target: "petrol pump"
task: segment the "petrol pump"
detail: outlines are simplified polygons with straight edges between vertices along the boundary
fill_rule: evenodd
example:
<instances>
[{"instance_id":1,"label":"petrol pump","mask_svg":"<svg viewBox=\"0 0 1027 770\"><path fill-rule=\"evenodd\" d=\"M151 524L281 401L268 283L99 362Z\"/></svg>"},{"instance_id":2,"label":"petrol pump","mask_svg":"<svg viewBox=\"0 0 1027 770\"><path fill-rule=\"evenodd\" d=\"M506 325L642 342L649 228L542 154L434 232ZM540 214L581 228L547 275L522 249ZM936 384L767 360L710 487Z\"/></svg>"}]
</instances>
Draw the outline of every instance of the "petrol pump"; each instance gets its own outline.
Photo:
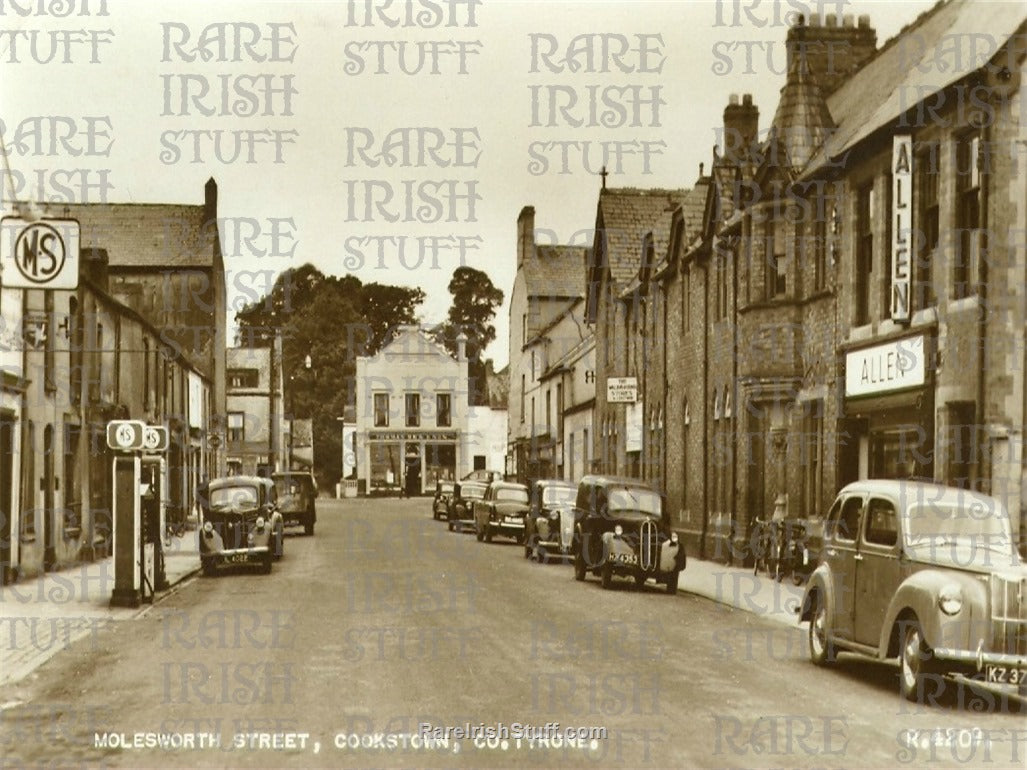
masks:
<instances>
[{"instance_id":1,"label":"petrol pump","mask_svg":"<svg viewBox=\"0 0 1027 770\"><path fill-rule=\"evenodd\" d=\"M162 426L149 426L138 420L115 420L109 422L107 428L107 445L116 452L112 465L113 487L113 540L114 588L111 600L111 606L137 607L145 601L152 603L156 590L166 587L162 541L166 503L166 467L164 458L159 454L166 449L168 440L167 430Z\"/></svg>"}]
</instances>

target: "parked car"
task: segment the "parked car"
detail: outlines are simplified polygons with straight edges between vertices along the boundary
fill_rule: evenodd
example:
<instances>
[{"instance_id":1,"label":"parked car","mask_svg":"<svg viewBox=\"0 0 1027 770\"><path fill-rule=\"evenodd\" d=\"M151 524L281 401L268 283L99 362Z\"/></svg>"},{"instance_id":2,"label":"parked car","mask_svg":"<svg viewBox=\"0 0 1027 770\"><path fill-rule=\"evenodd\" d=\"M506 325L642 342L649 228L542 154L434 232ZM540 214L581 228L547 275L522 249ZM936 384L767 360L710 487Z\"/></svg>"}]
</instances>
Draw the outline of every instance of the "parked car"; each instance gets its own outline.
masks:
<instances>
[{"instance_id":1,"label":"parked car","mask_svg":"<svg viewBox=\"0 0 1027 770\"><path fill-rule=\"evenodd\" d=\"M687 565L684 548L671 528L663 496L643 482L635 479L596 475L583 477L578 486L574 510L575 522L574 562L575 578L581 582L589 572L600 576L603 588L610 588L615 575L631 576L640 588L649 578L665 585L667 593L676 594L679 574Z\"/></svg>"},{"instance_id":2,"label":"parked car","mask_svg":"<svg viewBox=\"0 0 1027 770\"><path fill-rule=\"evenodd\" d=\"M519 543L524 542L525 526L525 518L529 509L529 492L527 486L518 483L497 481L489 485L482 499L473 502L475 534L479 541L491 542L495 535L511 537Z\"/></svg>"},{"instance_id":3,"label":"parked car","mask_svg":"<svg viewBox=\"0 0 1027 770\"><path fill-rule=\"evenodd\" d=\"M496 481L504 481L504 475L503 471L479 469L466 474L462 479L468 481L480 481L487 484Z\"/></svg>"},{"instance_id":4,"label":"parked car","mask_svg":"<svg viewBox=\"0 0 1027 770\"><path fill-rule=\"evenodd\" d=\"M535 557L539 562L544 561L550 549L556 550L566 555L571 552L574 529L574 506L578 486L569 481L549 479L533 481L530 486L530 508L525 524L525 558Z\"/></svg>"},{"instance_id":5,"label":"parked car","mask_svg":"<svg viewBox=\"0 0 1027 770\"><path fill-rule=\"evenodd\" d=\"M284 526L303 526L305 535L313 535L316 519L316 510L317 486L313 475L308 472L290 471L286 472L273 473L272 477L278 497L278 508L282 515Z\"/></svg>"},{"instance_id":6,"label":"parked car","mask_svg":"<svg viewBox=\"0 0 1027 770\"><path fill-rule=\"evenodd\" d=\"M482 498L487 490L487 484L479 481L461 481L454 485L453 497L449 507L448 527L450 531L467 528L469 532L474 525L473 510L473 502Z\"/></svg>"},{"instance_id":7,"label":"parked car","mask_svg":"<svg viewBox=\"0 0 1027 770\"><path fill-rule=\"evenodd\" d=\"M273 559L283 556L284 538L283 518L277 508L277 495L274 483L270 478L250 476L232 476L213 480L201 490L201 512L200 559L204 574L210 576L216 574L217 567L224 565L258 564L266 574L271 572Z\"/></svg>"},{"instance_id":8,"label":"parked car","mask_svg":"<svg viewBox=\"0 0 1027 770\"><path fill-rule=\"evenodd\" d=\"M438 480L436 484L435 494L432 506L433 519L437 520L449 518L449 508L454 491L455 483L447 480Z\"/></svg>"},{"instance_id":9,"label":"parked car","mask_svg":"<svg viewBox=\"0 0 1027 770\"><path fill-rule=\"evenodd\" d=\"M1027 569L1017 555L1006 510L998 500L980 493L923 482L866 479L843 487L826 517L822 558L808 581L801 607L800 622L809 621L808 639L810 659L819 666L833 662L838 651L857 652L878 659L898 659L900 693L909 700L921 700L926 679L958 673L993 683L1023 685L1027 680Z\"/></svg>"}]
</instances>

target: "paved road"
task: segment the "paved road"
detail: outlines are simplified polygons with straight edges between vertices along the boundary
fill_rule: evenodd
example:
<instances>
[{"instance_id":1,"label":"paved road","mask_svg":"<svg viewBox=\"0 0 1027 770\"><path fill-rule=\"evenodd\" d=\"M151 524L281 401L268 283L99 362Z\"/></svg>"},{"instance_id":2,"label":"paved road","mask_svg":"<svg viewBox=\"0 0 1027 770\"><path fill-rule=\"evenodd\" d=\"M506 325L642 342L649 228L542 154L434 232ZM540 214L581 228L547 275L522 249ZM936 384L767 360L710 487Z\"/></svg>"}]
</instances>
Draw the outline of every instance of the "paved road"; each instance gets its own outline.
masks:
<instances>
[{"instance_id":1,"label":"paved road","mask_svg":"<svg viewBox=\"0 0 1027 770\"><path fill-rule=\"evenodd\" d=\"M576 584L569 567L528 563L517 545L500 539L488 546L430 520L428 500L320 502L316 536L288 538L285 557L270 576L242 572L189 581L139 619L119 623L60 654L27 680L0 695L0 766L211 767L767 767L1024 766L1027 741L1022 715L952 685L937 705L913 706L898 699L894 668L846 658L833 670L818 670L807 662L803 627L792 628L688 594L687 570L674 599L652 585L639 592L628 581L605 593L596 580ZM427 746L416 737L423 721L439 727L465 724L606 727L608 737L599 740L455 739ZM118 740L147 742L157 733L196 742L196 748L114 748ZM919 731L915 749L905 745L909 731ZM221 746L202 746L207 735L217 736Z\"/></svg>"}]
</instances>

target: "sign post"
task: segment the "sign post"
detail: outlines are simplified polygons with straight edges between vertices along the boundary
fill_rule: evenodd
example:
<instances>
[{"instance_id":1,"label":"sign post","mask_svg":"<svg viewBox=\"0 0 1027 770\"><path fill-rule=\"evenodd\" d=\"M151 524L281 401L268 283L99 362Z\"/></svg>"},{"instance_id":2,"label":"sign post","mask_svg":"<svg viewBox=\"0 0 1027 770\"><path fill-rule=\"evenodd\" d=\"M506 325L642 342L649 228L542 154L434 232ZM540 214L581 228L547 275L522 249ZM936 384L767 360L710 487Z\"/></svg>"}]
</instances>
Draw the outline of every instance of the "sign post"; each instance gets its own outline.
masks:
<instances>
[{"instance_id":1,"label":"sign post","mask_svg":"<svg viewBox=\"0 0 1027 770\"><path fill-rule=\"evenodd\" d=\"M78 220L64 219L46 219L39 221L30 221L16 217L6 217L0 220L0 264L2 268L4 285L11 288L34 289L74 289L78 288L79 270L80 226Z\"/></svg>"}]
</instances>

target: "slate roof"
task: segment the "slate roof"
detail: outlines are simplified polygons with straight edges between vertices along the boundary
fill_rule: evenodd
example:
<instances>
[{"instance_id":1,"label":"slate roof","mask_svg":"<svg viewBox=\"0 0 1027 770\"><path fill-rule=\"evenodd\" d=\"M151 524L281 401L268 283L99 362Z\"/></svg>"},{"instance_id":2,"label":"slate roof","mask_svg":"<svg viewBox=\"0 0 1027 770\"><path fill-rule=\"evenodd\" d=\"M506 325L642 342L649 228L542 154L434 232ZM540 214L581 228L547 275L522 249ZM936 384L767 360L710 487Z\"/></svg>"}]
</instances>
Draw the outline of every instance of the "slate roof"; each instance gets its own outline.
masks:
<instances>
[{"instance_id":1,"label":"slate roof","mask_svg":"<svg viewBox=\"0 0 1027 770\"><path fill-rule=\"evenodd\" d=\"M584 296L586 279L586 257L588 248L584 246L556 245L536 245L534 255L527 258L523 265L524 274L528 297L543 296L547 298L573 298Z\"/></svg>"},{"instance_id":2,"label":"slate roof","mask_svg":"<svg viewBox=\"0 0 1027 770\"><path fill-rule=\"evenodd\" d=\"M657 254L666 251L673 211L683 202L689 191L685 189L671 190L656 189L644 190L632 188L609 188L601 191L598 206L597 226L603 229L595 234L597 239L602 238L604 259L616 286L623 286L631 282L637 274L642 262L643 237L652 230Z\"/></svg>"},{"instance_id":3,"label":"slate roof","mask_svg":"<svg viewBox=\"0 0 1027 770\"><path fill-rule=\"evenodd\" d=\"M1027 17L1024 6L1016 3L951 0L927 11L885 44L866 64L828 97L826 103L837 128L822 150L815 155L807 169L814 170L831 159L836 159L880 128L895 120L919 98L931 99L929 95L943 89L983 66L982 53L987 53L992 42L998 49L1018 32L1022 33ZM984 32L989 38L989 45L983 45L980 36Z\"/></svg>"},{"instance_id":4,"label":"slate roof","mask_svg":"<svg viewBox=\"0 0 1027 770\"><path fill-rule=\"evenodd\" d=\"M206 224L205 206L201 205L119 203L115 204L98 203L76 204L47 204L44 209L47 216L76 218L81 224L80 249L102 248L107 250L110 268L212 267L214 263L214 250L217 237L216 220Z\"/></svg>"}]
</instances>

